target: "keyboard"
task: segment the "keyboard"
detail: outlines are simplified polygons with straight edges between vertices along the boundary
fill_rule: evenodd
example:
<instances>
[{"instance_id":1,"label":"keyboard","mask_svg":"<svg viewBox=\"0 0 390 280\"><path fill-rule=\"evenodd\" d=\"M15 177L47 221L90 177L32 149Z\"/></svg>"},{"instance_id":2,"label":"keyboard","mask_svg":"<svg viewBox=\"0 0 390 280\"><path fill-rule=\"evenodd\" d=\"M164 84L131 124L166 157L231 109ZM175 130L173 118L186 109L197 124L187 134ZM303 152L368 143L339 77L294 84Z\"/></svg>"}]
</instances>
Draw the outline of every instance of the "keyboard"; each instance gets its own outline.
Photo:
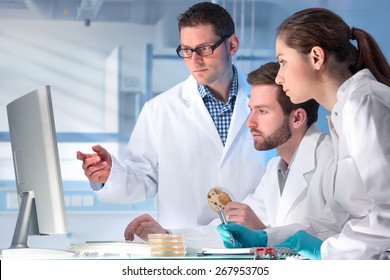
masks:
<instances>
[{"instance_id":1,"label":"keyboard","mask_svg":"<svg viewBox=\"0 0 390 280\"><path fill-rule=\"evenodd\" d=\"M73 252L79 257L143 257L150 257L150 245L144 243L125 241L105 241L103 242L89 241L85 243L78 243L72 244L65 250Z\"/></svg>"}]
</instances>

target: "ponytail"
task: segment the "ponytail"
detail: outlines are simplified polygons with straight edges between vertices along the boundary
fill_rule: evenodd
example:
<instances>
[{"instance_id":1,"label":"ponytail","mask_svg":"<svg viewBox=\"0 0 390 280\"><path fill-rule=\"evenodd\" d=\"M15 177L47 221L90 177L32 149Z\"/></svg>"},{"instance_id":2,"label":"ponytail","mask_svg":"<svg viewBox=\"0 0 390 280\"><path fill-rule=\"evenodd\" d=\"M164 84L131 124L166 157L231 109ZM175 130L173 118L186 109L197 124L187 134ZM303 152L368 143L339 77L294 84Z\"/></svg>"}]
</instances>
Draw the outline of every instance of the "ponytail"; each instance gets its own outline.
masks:
<instances>
[{"instance_id":1,"label":"ponytail","mask_svg":"<svg viewBox=\"0 0 390 280\"><path fill-rule=\"evenodd\" d=\"M365 31L361 29L355 28L351 28L351 40L356 39L358 52L355 64L352 66L353 70L351 69L353 72L357 72L367 67L373 74L378 81L390 87L390 68L389 64L377 43L371 35Z\"/></svg>"}]
</instances>

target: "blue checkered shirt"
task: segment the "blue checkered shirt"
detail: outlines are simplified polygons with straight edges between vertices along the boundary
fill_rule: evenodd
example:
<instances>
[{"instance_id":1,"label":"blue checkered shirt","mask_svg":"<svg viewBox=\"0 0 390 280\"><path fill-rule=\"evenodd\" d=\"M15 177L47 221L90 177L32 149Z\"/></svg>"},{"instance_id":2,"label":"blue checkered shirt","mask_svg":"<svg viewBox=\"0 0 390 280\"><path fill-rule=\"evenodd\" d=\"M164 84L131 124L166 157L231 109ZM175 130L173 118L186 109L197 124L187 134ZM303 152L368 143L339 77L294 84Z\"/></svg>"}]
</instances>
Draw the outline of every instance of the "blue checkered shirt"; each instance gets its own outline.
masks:
<instances>
[{"instance_id":1,"label":"blue checkered shirt","mask_svg":"<svg viewBox=\"0 0 390 280\"><path fill-rule=\"evenodd\" d=\"M233 73L234 71L233 79L233 83L229 95L228 103L224 103L214 97L210 90L205 86L198 84L198 89L203 100L214 122L220 136L223 145L225 145L232 116L236 98L238 89L238 77L236 68L233 65Z\"/></svg>"}]
</instances>

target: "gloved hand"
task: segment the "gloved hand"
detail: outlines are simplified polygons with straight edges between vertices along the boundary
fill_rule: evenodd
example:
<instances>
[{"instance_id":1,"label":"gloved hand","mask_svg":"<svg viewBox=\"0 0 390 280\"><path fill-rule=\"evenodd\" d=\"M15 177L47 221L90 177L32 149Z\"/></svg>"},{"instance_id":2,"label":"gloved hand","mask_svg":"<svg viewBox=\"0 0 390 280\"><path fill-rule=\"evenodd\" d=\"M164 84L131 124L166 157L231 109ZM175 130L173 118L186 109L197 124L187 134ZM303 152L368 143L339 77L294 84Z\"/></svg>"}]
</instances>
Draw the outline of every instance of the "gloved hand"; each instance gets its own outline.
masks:
<instances>
[{"instance_id":1,"label":"gloved hand","mask_svg":"<svg viewBox=\"0 0 390 280\"><path fill-rule=\"evenodd\" d=\"M283 242L275 247L288 247L295 250L298 253L303 256L313 260L321 260L321 253L320 248L323 241L312 235L311 235L305 231L301 230L296 233L288 238Z\"/></svg>"},{"instance_id":2,"label":"gloved hand","mask_svg":"<svg viewBox=\"0 0 390 280\"><path fill-rule=\"evenodd\" d=\"M240 248L261 247L265 247L267 244L267 235L265 231L261 230L254 230L240 224L229 222L227 225L221 224L217 227L217 229L224 243L225 247L230 248ZM230 239L231 235L232 235L235 241L233 245Z\"/></svg>"}]
</instances>

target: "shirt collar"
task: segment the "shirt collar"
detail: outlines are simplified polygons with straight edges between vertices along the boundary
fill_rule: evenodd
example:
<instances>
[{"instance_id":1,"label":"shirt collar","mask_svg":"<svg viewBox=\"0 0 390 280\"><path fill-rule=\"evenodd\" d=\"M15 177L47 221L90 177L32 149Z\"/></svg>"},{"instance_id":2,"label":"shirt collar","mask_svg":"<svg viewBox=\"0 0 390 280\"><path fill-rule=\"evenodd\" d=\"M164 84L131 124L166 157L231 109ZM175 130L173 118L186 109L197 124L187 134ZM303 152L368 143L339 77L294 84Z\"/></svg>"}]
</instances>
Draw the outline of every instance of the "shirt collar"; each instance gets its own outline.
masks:
<instances>
[{"instance_id":1,"label":"shirt collar","mask_svg":"<svg viewBox=\"0 0 390 280\"><path fill-rule=\"evenodd\" d=\"M231 89L229 94L229 98L227 103L232 103L233 98L236 98L238 90L238 76L236 67L233 64L233 81ZM214 96L208 87L204 85L202 85L198 83L198 90L203 100L206 96L214 98Z\"/></svg>"},{"instance_id":2,"label":"shirt collar","mask_svg":"<svg viewBox=\"0 0 390 280\"><path fill-rule=\"evenodd\" d=\"M299 148L298 146L294 153L291 159L290 164L287 164L281 157L278 166L278 170L283 176L287 177L289 173L291 167L295 159L297 152Z\"/></svg>"},{"instance_id":3,"label":"shirt collar","mask_svg":"<svg viewBox=\"0 0 390 280\"><path fill-rule=\"evenodd\" d=\"M278 165L278 170L282 176L287 177L289 170L289 166L281 157Z\"/></svg>"}]
</instances>

